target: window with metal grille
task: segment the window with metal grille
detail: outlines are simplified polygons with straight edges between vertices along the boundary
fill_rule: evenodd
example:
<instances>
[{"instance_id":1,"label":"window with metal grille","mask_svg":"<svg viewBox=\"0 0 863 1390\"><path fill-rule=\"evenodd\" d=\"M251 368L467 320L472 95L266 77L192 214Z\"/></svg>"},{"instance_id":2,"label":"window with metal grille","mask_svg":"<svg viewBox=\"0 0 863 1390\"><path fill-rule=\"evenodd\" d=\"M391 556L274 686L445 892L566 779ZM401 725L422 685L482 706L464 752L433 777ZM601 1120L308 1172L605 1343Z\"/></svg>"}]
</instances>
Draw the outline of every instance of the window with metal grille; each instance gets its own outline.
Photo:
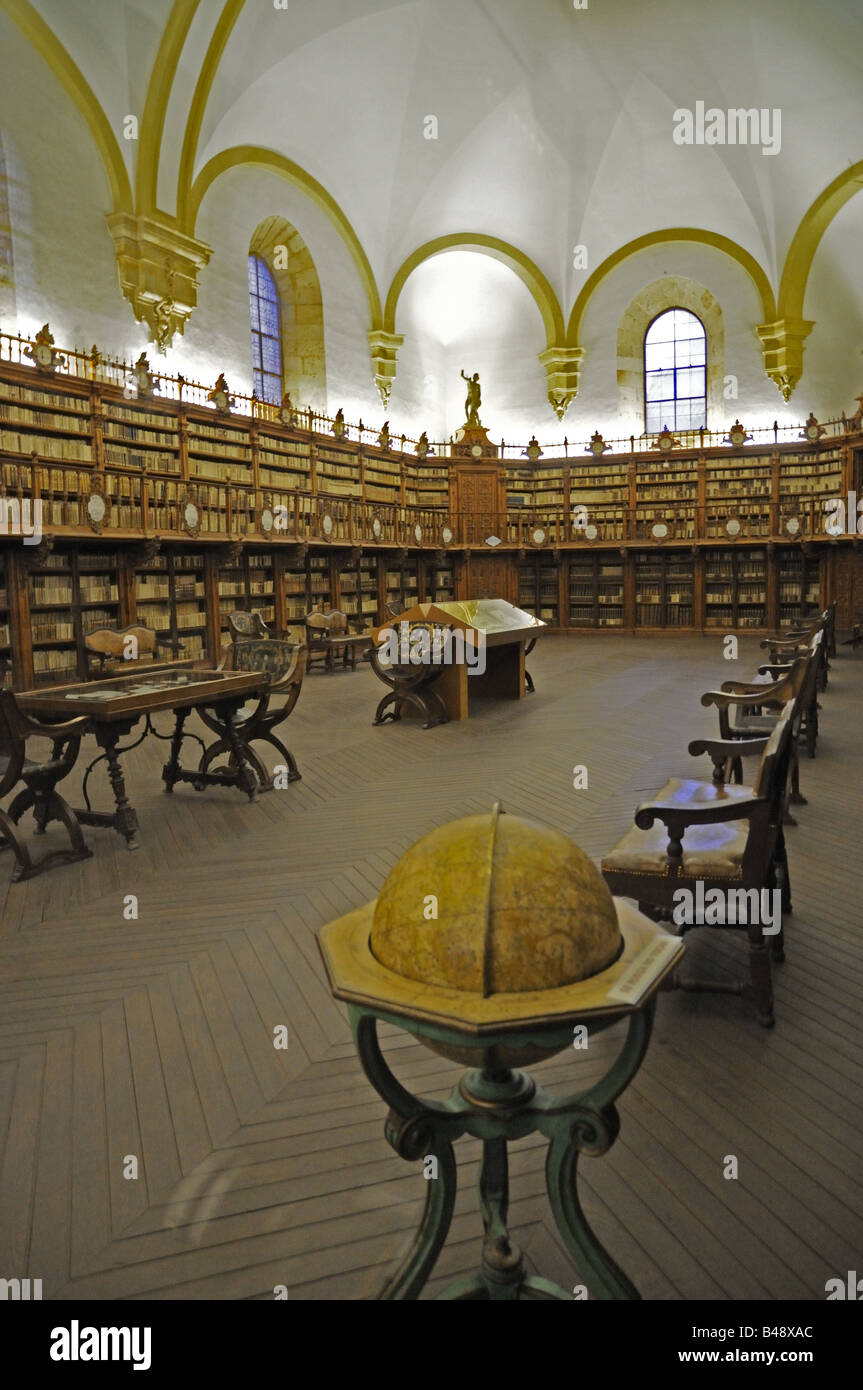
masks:
<instances>
[{"instance_id":1,"label":"window with metal grille","mask_svg":"<svg viewBox=\"0 0 863 1390\"><path fill-rule=\"evenodd\" d=\"M248 260L248 273L254 388L255 394L263 401L279 404L282 398L283 388L279 304L277 290L271 273L263 258L250 253Z\"/></svg>"},{"instance_id":2,"label":"window with metal grille","mask_svg":"<svg viewBox=\"0 0 863 1390\"><path fill-rule=\"evenodd\" d=\"M695 430L706 425L706 336L704 326L695 314L679 307L662 312L649 326L644 340L645 429L647 433L657 433L667 426L671 430Z\"/></svg>"}]
</instances>

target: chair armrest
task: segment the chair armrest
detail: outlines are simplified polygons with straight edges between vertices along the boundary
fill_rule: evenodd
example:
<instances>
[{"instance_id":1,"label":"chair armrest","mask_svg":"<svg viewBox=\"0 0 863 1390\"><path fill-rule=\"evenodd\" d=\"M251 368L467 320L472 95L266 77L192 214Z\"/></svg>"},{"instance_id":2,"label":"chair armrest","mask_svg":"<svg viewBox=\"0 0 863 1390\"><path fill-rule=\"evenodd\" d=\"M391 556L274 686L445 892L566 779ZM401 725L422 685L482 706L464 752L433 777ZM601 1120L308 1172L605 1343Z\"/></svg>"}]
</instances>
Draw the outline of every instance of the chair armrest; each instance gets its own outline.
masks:
<instances>
[{"instance_id":1,"label":"chair armrest","mask_svg":"<svg viewBox=\"0 0 863 1390\"><path fill-rule=\"evenodd\" d=\"M794 664L793 662L772 662L761 665L757 669L757 675L770 674L774 680L778 678L778 674L783 674L791 671Z\"/></svg>"},{"instance_id":2,"label":"chair armrest","mask_svg":"<svg viewBox=\"0 0 863 1390\"><path fill-rule=\"evenodd\" d=\"M744 739L699 739L691 741L688 746L689 755L698 756L707 753L713 758L740 757L760 755L769 741L769 736Z\"/></svg>"},{"instance_id":3,"label":"chair armrest","mask_svg":"<svg viewBox=\"0 0 863 1390\"><path fill-rule=\"evenodd\" d=\"M781 687L785 682L775 682L770 684L747 683L726 681L721 690L706 692L701 698L701 705L708 707L715 704L720 710L733 706L753 706L780 705L786 703L786 699L781 698Z\"/></svg>"},{"instance_id":4,"label":"chair armrest","mask_svg":"<svg viewBox=\"0 0 863 1390\"><path fill-rule=\"evenodd\" d=\"M732 799L699 805L681 806L677 804L658 802L644 802L637 808L634 819L636 826L643 830L650 829L658 818L672 831L680 831L681 835L673 838L680 838L688 826L717 824L740 819L750 819L758 810L767 807L767 802L757 796L743 800Z\"/></svg>"},{"instance_id":5,"label":"chair armrest","mask_svg":"<svg viewBox=\"0 0 863 1390\"><path fill-rule=\"evenodd\" d=\"M79 716L67 721L52 723L44 722L22 711L16 701L16 713L17 731L24 735L40 736L50 739L56 739L60 737L81 737L89 730L89 716Z\"/></svg>"}]
</instances>

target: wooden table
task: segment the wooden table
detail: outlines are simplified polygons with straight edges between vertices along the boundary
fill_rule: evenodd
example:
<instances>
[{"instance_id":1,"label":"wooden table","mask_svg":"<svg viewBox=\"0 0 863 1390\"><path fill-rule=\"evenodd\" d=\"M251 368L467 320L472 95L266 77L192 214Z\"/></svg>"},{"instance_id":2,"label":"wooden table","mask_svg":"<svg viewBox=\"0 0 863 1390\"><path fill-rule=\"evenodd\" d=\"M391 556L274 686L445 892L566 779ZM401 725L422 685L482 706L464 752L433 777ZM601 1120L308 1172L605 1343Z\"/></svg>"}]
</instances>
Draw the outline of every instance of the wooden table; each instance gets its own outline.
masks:
<instances>
[{"instance_id":1,"label":"wooden table","mask_svg":"<svg viewBox=\"0 0 863 1390\"><path fill-rule=\"evenodd\" d=\"M227 672L197 667L191 660L151 666L145 671L110 679L22 692L15 697L21 709L49 726L52 719L62 721L77 715L86 715L101 752L85 772L83 791L86 807L75 812L81 824L114 829L126 840L128 850L139 848L137 813L128 798L119 754L132 750L149 732L171 741L170 756L162 772L166 792L171 792L177 782L189 781L197 787L215 785L240 787L253 801L257 790L257 778L243 741L233 724L233 717L245 701L262 690L269 680L262 672ZM224 722L233 754L234 770L211 773L182 769L179 755L184 737L184 723L189 711L203 705L216 710ZM105 758L115 802L114 812L93 811L90 804L87 784L92 768ZM172 710L176 716L173 735L161 735L152 727L151 716L160 710ZM147 724L136 742L123 749L117 745L143 717Z\"/></svg>"}]
</instances>

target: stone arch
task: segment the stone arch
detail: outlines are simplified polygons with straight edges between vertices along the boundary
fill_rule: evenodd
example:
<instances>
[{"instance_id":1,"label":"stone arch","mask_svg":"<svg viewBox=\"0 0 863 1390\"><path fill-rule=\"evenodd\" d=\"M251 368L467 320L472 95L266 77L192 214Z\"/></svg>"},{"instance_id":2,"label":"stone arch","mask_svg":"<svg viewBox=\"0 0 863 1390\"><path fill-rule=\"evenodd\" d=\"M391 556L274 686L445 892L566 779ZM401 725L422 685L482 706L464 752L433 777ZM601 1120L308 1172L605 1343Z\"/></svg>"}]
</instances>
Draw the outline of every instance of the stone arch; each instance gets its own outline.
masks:
<instances>
[{"instance_id":1,"label":"stone arch","mask_svg":"<svg viewBox=\"0 0 863 1390\"><path fill-rule=\"evenodd\" d=\"M313 259L302 236L290 222L278 216L272 216L259 223L250 240L249 251L265 261L273 277L279 295L280 307L283 391L288 392L296 405L309 405L323 414L326 410L326 374L323 305L319 278Z\"/></svg>"},{"instance_id":2,"label":"stone arch","mask_svg":"<svg viewBox=\"0 0 863 1390\"><path fill-rule=\"evenodd\" d=\"M623 418L640 420L644 429L645 408L644 395L644 338L648 327L659 314L668 309L679 308L689 310L702 321L706 334L706 357L707 417L708 429L724 419L724 323L720 305L707 288L687 276L663 276L642 288L627 307L618 325L617 356L618 403Z\"/></svg>"}]
</instances>

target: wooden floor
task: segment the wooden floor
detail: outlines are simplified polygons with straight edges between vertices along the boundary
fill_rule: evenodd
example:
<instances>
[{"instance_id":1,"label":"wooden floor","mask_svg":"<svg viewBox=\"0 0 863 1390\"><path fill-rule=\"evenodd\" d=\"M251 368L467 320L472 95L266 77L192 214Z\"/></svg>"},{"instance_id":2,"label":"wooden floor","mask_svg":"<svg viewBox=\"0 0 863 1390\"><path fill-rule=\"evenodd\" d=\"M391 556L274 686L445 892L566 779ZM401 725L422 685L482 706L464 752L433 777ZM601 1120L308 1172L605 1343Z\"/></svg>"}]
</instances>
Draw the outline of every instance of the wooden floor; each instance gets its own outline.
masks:
<instances>
[{"instance_id":1,"label":"wooden floor","mask_svg":"<svg viewBox=\"0 0 863 1390\"><path fill-rule=\"evenodd\" d=\"M88 830L95 857L17 886L0 885L6 900L0 930L0 1277L42 1278L44 1298L272 1298L275 1284L287 1285L291 1299L367 1298L415 1226L424 1197L423 1169L394 1157L383 1136L384 1108L359 1071L342 1009L329 997L314 936L323 922L373 897L401 852L434 825L502 803L507 811L554 824L598 859L630 824L635 805L671 776L691 770L687 741L714 728L715 711L700 708L699 693L755 669L758 644L743 641L739 664L723 661L721 639L546 638L529 659L538 692L523 703L484 703L469 722L425 731L413 722L372 728L371 717L383 689L368 670L310 675L287 730L304 779L251 805L236 791L159 790L166 745L151 739L127 758L128 782L141 819L143 847L128 854L112 832ZM607 1157L583 1162L583 1203L601 1238L647 1299L823 1299L825 1280L859 1267L863 1248L861 1047L863 1033L861 658L843 648L824 696L819 756L801 770L808 804L787 834L794 901L785 964L776 968L776 1029L764 1032L741 1000L729 995L663 994L647 1062L621 1103L621 1136ZM533 1138L513 1148L511 1226L532 1268L568 1286L579 1282L550 1222L543 1185L543 1143ZM451 1236L426 1297L478 1262L480 1226L475 1204L478 1145L462 1139L460 1194ZM385 1046L405 1084L442 1099L459 1071L402 1034L390 1032ZM596 1040L589 1063L575 1050L535 1070L548 1087L570 1089L608 1059L619 1038L615 1030ZM690 962L726 975L742 961L743 938L705 929L688 935ZM589 789L573 790L573 765L589 767ZM288 1025L290 1048L274 1050L273 1028ZM723 1178L724 1159L738 1156L739 1180ZM138 896L138 920L124 919L124 898ZM140 1161L137 1180L123 1178L130 1154Z\"/></svg>"}]
</instances>

